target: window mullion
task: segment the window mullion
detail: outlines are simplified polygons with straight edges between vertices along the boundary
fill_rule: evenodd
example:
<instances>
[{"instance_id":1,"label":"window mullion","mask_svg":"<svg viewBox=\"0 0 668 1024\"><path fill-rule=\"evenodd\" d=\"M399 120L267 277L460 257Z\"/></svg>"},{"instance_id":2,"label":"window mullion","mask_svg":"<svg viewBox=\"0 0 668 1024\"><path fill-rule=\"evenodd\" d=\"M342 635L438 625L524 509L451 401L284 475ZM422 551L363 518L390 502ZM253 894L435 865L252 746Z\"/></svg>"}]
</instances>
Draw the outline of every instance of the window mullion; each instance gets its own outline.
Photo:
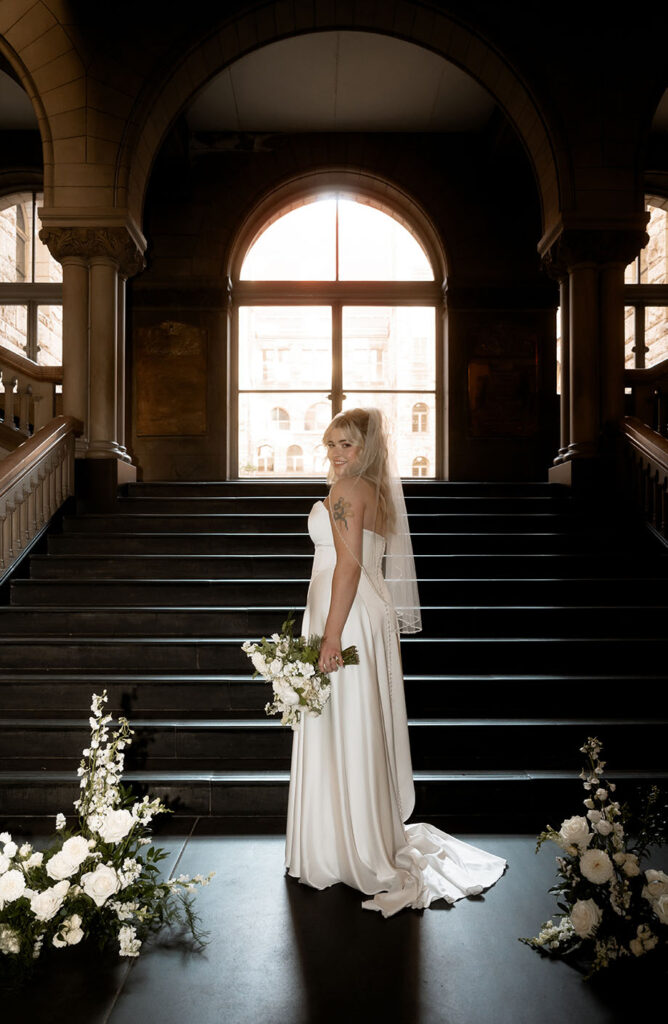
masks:
<instances>
[{"instance_id":1,"label":"window mullion","mask_svg":"<svg viewBox=\"0 0 668 1024\"><path fill-rule=\"evenodd\" d=\"M332 313L332 390L331 394L332 408L332 416L337 415L342 410L343 389L342 344L342 303L333 303L331 307Z\"/></svg>"}]
</instances>

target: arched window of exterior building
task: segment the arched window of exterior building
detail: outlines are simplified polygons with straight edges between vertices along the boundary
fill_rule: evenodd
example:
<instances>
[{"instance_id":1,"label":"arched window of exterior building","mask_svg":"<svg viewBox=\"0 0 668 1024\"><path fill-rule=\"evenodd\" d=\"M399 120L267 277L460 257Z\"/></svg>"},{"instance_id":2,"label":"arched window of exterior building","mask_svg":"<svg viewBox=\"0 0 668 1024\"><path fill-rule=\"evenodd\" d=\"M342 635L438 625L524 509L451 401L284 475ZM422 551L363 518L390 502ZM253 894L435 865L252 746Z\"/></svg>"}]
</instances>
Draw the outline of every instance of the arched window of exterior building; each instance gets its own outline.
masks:
<instances>
[{"instance_id":1,"label":"arched window of exterior building","mask_svg":"<svg viewBox=\"0 0 668 1024\"><path fill-rule=\"evenodd\" d=\"M429 460L424 457L417 457L413 460L412 467L412 476L417 477L425 477L429 476Z\"/></svg>"},{"instance_id":2,"label":"arched window of exterior building","mask_svg":"<svg viewBox=\"0 0 668 1024\"><path fill-rule=\"evenodd\" d=\"M418 433L425 433L428 429L428 406L424 403L417 403L413 406L412 415L412 431Z\"/></svg>"},{"instance_id":3,"label":"arched window of exterior building","mask_svg":"<svg viewBox=\"0 0 668 1024\"><path fill-rule=\"evenodd\" d=\"M304 468L303 463L303 451L301 447L297 445L290 445L287 450L286 461L286 468L289 473L302 473Z\"/></svg>"},{"instance_id":4,"label":"arched window of exterior building","mask_svg":"<svg viewBox=\"0 0 668 1024\"><path fill-rule=\"evenodd\" d=\"M304 473L303 451L311 452L314 438L339 411L358 406L378 406L385 412L393 428L400 472L411 477L417 456L427 458L425 475L433 475L440 458L434 428L439 398L437 352L440 346L443 267L435 274L435 241L420 237L406 209L391 209L388 201L336 190L299 196L267 209L266 217L256 212L233 260L231 277L234 312L234 356L237 386L231 395L231 430L238 429L234 475L248 475L268 419L272 430L289 432L287 452L298 446L301 458L288 456L287 473Z\"/></svg>"},{"instance_id":5,"label":"arched window of exterior building","mask_svg":"<svg viewBox=\"0 0 668 1024\"><path fill-rule=\"evenodd\" d=\"M655 196L646 196L646 208L650 215L647 230L650 239L645 247L626 269L625 276L625 364L627 368L650 368L668 358L668 198Z\"/></svg>"},{"instance_id":6,"label":"arched window of exterior building","mask_svg":"<svg viewBox=\"0 0 668 1024\"><path fill-rule=\"evenodd\" d=\"M62 269L39 238L41 193L27 191L0 197L0 345L33 361L48 365L62 365Z\"/></svg>"},{"instance_id":7,"label":"arched window of exterior building","mask_svg":"<svg viewBox=\"0 0 668 1024\"><path fill-rule=\"evenodd\" d=\"M284 430L290 430L290 416L286 409L279 407L274 407L271 411L271 417L272 423L277 429Z\"/></svg>"},{"instance_id":8,"label":"arched window of exterior building","mask_svg":"<svg viewBox=\"0 0 668 1024\"><path fill-rule=\"evenodd\" d=\"M274 451L272 447L268 445L262 445L258 447L257 458L257 468L260 473L274 473Z\"/></svg>"}]
</instances>

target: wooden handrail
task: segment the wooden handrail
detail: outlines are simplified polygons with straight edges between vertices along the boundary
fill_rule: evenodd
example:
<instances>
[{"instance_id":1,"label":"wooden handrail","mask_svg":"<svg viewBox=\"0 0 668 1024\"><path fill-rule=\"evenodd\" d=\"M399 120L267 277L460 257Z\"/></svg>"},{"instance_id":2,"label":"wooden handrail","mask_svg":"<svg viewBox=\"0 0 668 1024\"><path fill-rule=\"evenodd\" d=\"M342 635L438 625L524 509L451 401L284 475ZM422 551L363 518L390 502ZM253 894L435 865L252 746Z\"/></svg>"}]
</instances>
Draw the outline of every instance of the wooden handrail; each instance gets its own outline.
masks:
<instances>
[{"instance_id":1,"label":"wooden handrail","mask_svg":"<svg viewBox=\"0 0 668 1024\"><path fill-rule=\"evenodd\" d=\"M632 444L636 448L659 467L664 469L668 474L668 440L635 417L626 417L622 423L622 432Z\"/></svg>"},{"instance_id":2,"label":"wooden handrail","mask_svg":"<svg viewBox=\"0 0 668 1024\"><path fill-rule=\"evenodd\" d=\"M68 416L58 416L45 426L13 452L0 461L0 499L4 496L8 489L18 482L22 476L29 472L35 462L46 455L51 450L57 446L60 441L70 433L77 435L82 433L83 426L79 420Z\"/></svg>"},{"instance_id":3,"label":"wooden handrail","mask_svg":"<svg viewBox=\"0 0 668 1024\"><path fill-rule=\"evenodd\" d=\"M4 365L35 381L58 384L62 384L63 378L63 366L47 366L38 364L4 346L0 345L0 366Z\"/></svg>"},{"instance_id":4,"label":"wooden handrail","mask_svg":"<svg viewBox=\"0 0 668 1024\"><path fill-rule=\"evenodd\" d=\"M662 377L668 377L668 359L665 359L651 367L645 368L627 368L624 372L624 383L626 387L632 387L639 384L648 384Z\"/></svg>"}]
</instances>

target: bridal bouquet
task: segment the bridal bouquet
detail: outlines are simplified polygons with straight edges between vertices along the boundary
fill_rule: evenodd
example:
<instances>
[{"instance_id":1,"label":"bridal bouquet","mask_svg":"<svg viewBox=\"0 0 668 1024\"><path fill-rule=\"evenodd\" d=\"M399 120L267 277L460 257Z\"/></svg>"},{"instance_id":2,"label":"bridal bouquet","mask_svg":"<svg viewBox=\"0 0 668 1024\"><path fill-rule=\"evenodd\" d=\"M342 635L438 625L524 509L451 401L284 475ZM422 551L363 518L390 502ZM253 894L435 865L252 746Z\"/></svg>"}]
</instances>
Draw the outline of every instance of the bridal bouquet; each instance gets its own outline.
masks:
<instances>
[{"instance_id":1,"label":"bridal bouquet","mask_svg":"<svg viewBox=\"0 0 668 1024\"><path fill-rule=\"evenodd\" d=\"M293 636L294 621L291 614L281 627L281 633L273 633L270 639L263 638L259 643L244 642L242 649L251 660L256 670L253 677L260 675L273 686L273 701L264 706L267 715L281 715L282 724L297 729L303 713L319 716L330 698L330 677L317 669L317 665L322 638L314 635L307 638ZM342 651L343 666L359 664L359 658L355 647L351 646Z\"/></svg>"},{"instance_id":2,"label":"bridal bouquet","mask_svg":"<svg viewBox=\"0 0 668 1024\"><path fill-rule=\"evenodd\" d=\"M640 862L647 857L651 845L666 842L665 808L660 807L660 794L657 786L651 789L639 813L635 816L628 805L621 806L613 797L616 785L603 781L604 762L600 760L601 743L590 737L580 751L588 756L589 763L580 776L584 781L586 814L571 817L563 821L558 831L549 827L539 836L536 853L547 839L557 844L563 852L557 859L560 882L548 891L557 895L560 914L545 923L537 937L520 939L540 953L555 957L572 956L588 965L587 977L623 958L665 955L668 948L668 874L654 869L641 870ZM635 838L629 839L628 826L632 822Z\"/></svg>"},{"instance_id":3,"label":"bridal bouquet","mask_svg":"<svg viewBox=\"0 0 668 1024\"><path fill-rule=\"evenodd\" d=\"M171 923L188 927L196 943L203 945L192 903L195 886L207 884L212 876L180 876L160 881L158 864L168 853L152 846L147 834L152 817L167 810L159 799L135 801L121 783L125 749L131 744L133 733L126 718L119 718L118 727L110 734L111 715L102 714L107 693L92 696L91 737L78 770L81 794L73 804L78 814L78 829L69 832L64 814L56 815L57 836L45 850L35 851L30 843L17 844L7 832L0 833L0 954L0 963L26 971L46 946L62 950L92 937L101 948L112 944L123 957L138 957L142 942L149 932Z\"/></svg>"}]
</instances>

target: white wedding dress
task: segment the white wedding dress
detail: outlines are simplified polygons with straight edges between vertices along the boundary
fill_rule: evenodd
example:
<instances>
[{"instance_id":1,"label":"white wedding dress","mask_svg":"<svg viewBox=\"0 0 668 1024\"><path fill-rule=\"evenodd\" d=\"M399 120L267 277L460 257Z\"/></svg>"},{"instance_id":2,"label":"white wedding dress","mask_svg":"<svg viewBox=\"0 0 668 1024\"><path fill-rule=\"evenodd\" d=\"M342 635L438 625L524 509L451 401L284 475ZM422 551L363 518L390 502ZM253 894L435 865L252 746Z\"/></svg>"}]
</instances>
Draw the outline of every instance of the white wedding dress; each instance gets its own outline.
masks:
<instances>
[{"instance_id":1,"label":"white wedding dress","mask_svg":"<svg viewBox=\"0 0 668 1024\"><path fill-rule=\"evenodd\" d=\"M439 897L451 903L465 896L476 895L497 881L506 867L506 860L473 847L425 823L404 825L415 804L400 654L393 609L380 598L378 590L389 598L381 572L385 541L378 533L363 530L363 573L342 635L342 647L356 645L361 664L349 666L332 675L331 699L320 717L305 716L294 735L286 839L286 867L289 874L320 890L340 881L373 897L362 905L387 917L406 907L423 908ZM316 548L302 633L322 635L328 611L336 557L329 514L321 501L311 509L308 529Z\"/></svg>"}]
</instances>

